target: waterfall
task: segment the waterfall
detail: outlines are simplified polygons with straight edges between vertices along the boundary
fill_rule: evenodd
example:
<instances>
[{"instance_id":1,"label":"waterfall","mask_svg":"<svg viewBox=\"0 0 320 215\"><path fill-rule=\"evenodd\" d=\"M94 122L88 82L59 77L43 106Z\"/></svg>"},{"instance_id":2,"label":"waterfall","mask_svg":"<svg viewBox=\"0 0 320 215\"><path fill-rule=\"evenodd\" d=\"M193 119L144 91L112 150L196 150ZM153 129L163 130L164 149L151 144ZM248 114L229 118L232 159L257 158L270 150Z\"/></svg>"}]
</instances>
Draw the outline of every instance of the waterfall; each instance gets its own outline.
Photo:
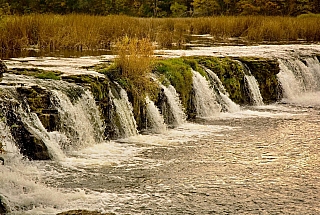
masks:
<instances>
[{"instance_id":1,"label":"waterfall","mask_svg":"<svg viewBox=\"0 0 320 215\"><path fill-rule=\"evenodd\" d=\"M17 147L14 143L14 140L10 132L9 126L6 124L5 119L1 119L3 120L0 120L0 130L1 144L5 152L5 154L11 154L9 155L17 154L19 153L19 149Z\"/></svg>"},{"instance_id":2,"label":"waterfall","mask_svg":"<svg viewBox=\"0 0 320 215\"><path fill-rule=\"evenodd\" d=\"M307 57L299 59L295 58L282 59L278 59L280 69L280 73L277 74L278 79L280 82L283 89L284 99L285 102L303 102L312 104L316 103L320 103L319 99L320 89L320 63L316 57Z\"/></svg>"},{"instance_id":3,"label":"waterfall","mask_svg":"<svg viewBox=\"0 0 320 215\"><path fill-rule=\"evenodd\" d=\"M60 133L55 132L51 132L51 136L60 143L62 148L68 151L72 150L76 150L80 149L84 147L91 146L95 144L103 141L103 131L104 129L102 121L100 118L100 112L90 91L86 90L84 92L78 100L72 103L67 95L62 92L57 90L53 90L52 92L55 97L56 103L55 108L58 110L61 128L59 129Z\"/></svg>"},{"instance_id":4,"label":"waterfall","mask_svg":"<svg viewBox=\"0 0 320 215\"><path fill-rule=\"evenodd\" d=\"M23 101L19 101L19 94L15 87L4 87L0 90L5 93L5 97L1 99L1 108L2 114L6 116L6 120L3 125L2 128L6 131L6 135L2 137L6 140L5 145L4 149L12 153L17 154L24 143L16 143L13 136L12 132L12 128L19 128L19 130L16 130L15 135L19 135L18 139L28 144L30 140L22 139L25 138L24 133L29 133L31 139L36 139L40 140L44 143L47 148L49 155L52 159L59 160L64 159L64 154L57 143L51 139L51 137L49 133L44 127L39 119L38 114L30 112L30 107ZM9 117L13 118L8 120L8 116ZM29 146L24 146L24 151L25 147L31 147ZM9 120L12 121L8 124ZM13 146L15 142L16 146ZM39 153L37 152L31 152L34 153ZM11 127L11 129L8 128ZM37 142L37 140L34 141Z\"/></svg>"},{"instance_id":5,"label":"waterfall","mask_svg":"<svg viewBox=\"0 0 320 215\"><path fill-rule=\"evenodd\" d=\"M66 157L65 156L63 152L57 142L52 139L50 135L44 127L38 117L35 113L25 114L25 112L22 112L22 120L29 129L33 131L33 133L37 135L44 143L48 149L48 151L52 159L57 160L62 160Z\"/></svg>"},{"instance_id":6,"label":"waterfall","mask_svg":"<svg viewBox=\"0 0 320 215\"><path fill-rule=\"evenodd\" d=\"M112 90L109 91L110 96L114 105L117 117L111 120L114 122L119 130L118 132L120 137L126 137L133 136L138 134L136 122L134 118L133 112L133 108L130 102L129 102L127 94L125 90L123 89L118 85L117 86L120 90L120 91L117 96L116 96Z\"/></svg>"},{"instance_id":7,"label":"waterfall","mask_svg":"<svg viewBox=\"0 0 320 215\"><path fill-rule=\"evenodd\" d=\"M316 86L317 86L316 90L320 90L320 63L318 58L316 57L310 57L305 59L306 64L313 77L313 79L315 79Z\"/></svg>"},{"instance_id":8,"label":"waterfall","mask_svg":"<svg viewBox=\"0 0 320 215\"><path fill-rule=\"evenodd\" d=\"M153 133L163 133L167 130L166 125L165 125L163 116L160 114L159 109L155 106L154 102L150 100L148 96L147 95L146 100L147 119L146 126L147 130L151 131Z\"/></svg>"},{"instance_id":9,"label":"waterfall","mask_svg":"<svg viewBox=\"0 0 320 215\"><path fill-rule=\"evenodd\" d=\"M174 126L178 126L184 124L186 121L186 115L185 113L178 94L175 89L171 84L167 87L163 85L160 85L163 93L163 98L161 99L166 101L167 102L162 102L161 106L161 110L162 114L164 117L167 124Z\"/></svg>"},{"instance_id":10,"label":"waterfall","mask_svg":"<svg viewBox=\"0 0 320 215\"><path fill-rule=\"evenodd\" d=\"M264 104L263 101L262 96L261 96L259 88L258 83L253 75L245 75L245 80L247 84L247 88L248 88L250 94L250 98L252 99L254 105L259 106L263 105Z\"/></svg>"},{"instance_id":11,"label":"waterfall","mask_svg":"<svg viewBox=\"0 0 320 215\"><path fill-rule=\"evenodd\" d=\"M240 110L240 106L234 103L229 97L229 95L218 76L212 71L209 69L205 67L203 67L205 70L209 78L213 90L218 91L217 95L218 101L222 108L225 112L236 112Z\"/></svg>"},{"instance_id":12,"label":"waterfall","mask_svg":"<svg viewBox=\"0 0 320 215\"><path fill-rule=\"evenodd\" d=\"M192 69L193 77L193 86L194 92L196 112L198 117L210 117L214 116L221 111L221 107L219 105L216 100L216 95L212 89L211 89L209 84L205 77L204 77L199 73L193 70Z\"/></svg>"},{"instance_id":13,"label":"waterfall","mask_svg":"<svg viewBox=\"0 0 320 215\"><path fill-rule=\"evenodd\" d=\"M248 89L250 97L250 99L253 104L253 105L260 106L264 105L262 96L261 95L258 82L252 74L248 66L245 64L239 61L238 61L241 66L242 66L245 76L244 75L245 79L246 87Z\"/></svg>"}]
</instances>

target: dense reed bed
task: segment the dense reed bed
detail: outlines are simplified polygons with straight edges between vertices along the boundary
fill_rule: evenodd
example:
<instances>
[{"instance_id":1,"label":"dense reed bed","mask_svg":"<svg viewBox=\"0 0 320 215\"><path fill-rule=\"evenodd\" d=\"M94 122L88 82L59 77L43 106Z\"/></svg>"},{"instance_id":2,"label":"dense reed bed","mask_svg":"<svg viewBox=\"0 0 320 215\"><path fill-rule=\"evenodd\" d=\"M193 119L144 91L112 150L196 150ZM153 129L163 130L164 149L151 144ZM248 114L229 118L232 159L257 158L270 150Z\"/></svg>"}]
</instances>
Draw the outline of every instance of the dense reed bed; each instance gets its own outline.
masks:
<instances>
[{"instance_id":1,"label":"dense reed bed","mask_svg":"<svg viewBox=\"0 0 320 215\"><path fill-rule=\"evenodd\" d=\"M286 42L299 41L320 42L320 16L291 17L237 16L226 17L186 18L139 18L124 16L95 16L74 14L68 15L40 14L31 14L33 15L15 16L5 16L0 19L0 48L2 51L11 50L19 50L27 48L33 48L53 50L62 49L82 50L107 49L111 46L121 37L125 36L139 38L147 38L151 41L155 42L161 47L169 47L174 44L179 46L188 41L188 35L195 34L210 34L214 40L225 40L229 38L240 38L248 42L260 42L264 41L285 43Z\"/></svg>"}]
</instances>

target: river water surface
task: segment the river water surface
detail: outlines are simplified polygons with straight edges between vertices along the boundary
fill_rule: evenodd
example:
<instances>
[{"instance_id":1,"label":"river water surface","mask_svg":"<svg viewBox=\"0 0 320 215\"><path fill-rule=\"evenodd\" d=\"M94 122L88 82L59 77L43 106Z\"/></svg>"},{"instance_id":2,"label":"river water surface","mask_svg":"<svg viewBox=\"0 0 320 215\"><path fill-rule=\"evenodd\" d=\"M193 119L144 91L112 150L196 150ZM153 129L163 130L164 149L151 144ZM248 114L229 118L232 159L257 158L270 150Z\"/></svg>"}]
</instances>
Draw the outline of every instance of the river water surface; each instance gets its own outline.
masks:
<instances>
[{"instance_id":1,"label":"river water surface","mask_svg":"<svg viewBox=\"0 0 320 215\"><path fill-rule=\"evenodd\" d=\"M84 208L113 212L117 214L320 214L319 200L320 188L320 107L307 107L286 105L282 104L243 111L230 115L221 116L215 119L207 119L197 120L197 124L188 123L165 134L154 136L138 136L85 149L71 156L68 161L37 163L42 173L42 179L50 187L54 187L63 192L83 192L83 199L68 199L73 207Z\"/></svg>"}]
</instances>

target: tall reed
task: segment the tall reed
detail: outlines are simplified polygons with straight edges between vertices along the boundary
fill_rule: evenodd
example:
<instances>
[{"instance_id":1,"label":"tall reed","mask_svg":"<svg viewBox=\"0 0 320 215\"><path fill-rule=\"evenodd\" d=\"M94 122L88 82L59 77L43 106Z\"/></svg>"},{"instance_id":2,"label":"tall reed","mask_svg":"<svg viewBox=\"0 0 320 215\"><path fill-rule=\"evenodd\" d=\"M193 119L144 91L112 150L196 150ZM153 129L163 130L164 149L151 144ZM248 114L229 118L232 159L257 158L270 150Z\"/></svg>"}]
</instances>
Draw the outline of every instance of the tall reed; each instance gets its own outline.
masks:
<instances>
[{"instance_id":1,"label":"tall reed","mask_svg":"<svg viewBox=\"0 0 320 215\"><path fill-rule=\"evenodd\" d=\"M148 38L153 42L157 42L160 47L171 47L173 44L180 45L186 42L188 35L195 34L210 34L214 39L218 40L236 37L252 42L270 41L273 42L285 42L301 40L312 42L320 42L320 16L282 17L246 16L238 16L194 18L140 18L124 16L96 16L81 14L60 15L48 14L32 14L21 16L5 16L0 19L0 50L4 51L9 50L19 50L32 47L34 48L55 50L60 49L67 49L80 50L89 49L91 50L109 48L120 38L124 36L135 37L139 39Z\"/></svg>"}]
</instances>

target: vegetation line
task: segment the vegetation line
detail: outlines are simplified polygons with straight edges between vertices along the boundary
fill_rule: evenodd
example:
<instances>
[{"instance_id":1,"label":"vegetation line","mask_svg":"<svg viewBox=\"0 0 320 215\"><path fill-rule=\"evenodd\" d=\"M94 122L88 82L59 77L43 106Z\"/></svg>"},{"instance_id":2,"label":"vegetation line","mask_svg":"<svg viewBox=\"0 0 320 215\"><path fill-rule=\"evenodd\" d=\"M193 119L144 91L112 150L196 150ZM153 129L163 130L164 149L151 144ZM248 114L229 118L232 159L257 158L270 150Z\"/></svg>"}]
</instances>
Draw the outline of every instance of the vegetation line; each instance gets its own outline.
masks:
<instances>
[{"instance_id":1,"label":"vegetation line","mask_svg":"<svg viewBox=\"0 0 320 215\"><path fill-rule=\"evenodd\" d=\"M155 42L161 47L169 47L173 45L179 46L189 41L192 34L210 34L214 40L225 40L229 38L240 38L246 41L258 43L263 41L276 42L287 42L297 41L320 42L320 16L292 17L270 16L224 16L200 18L140 18L114 15L108 16L101 16L72 14L66 15L42 14L30 14L32 15L12 16L3 16L0 20L0 50L4 52L11 50L22 50L30 47L45 50L59 50L63 49L74 50L84 50L107 49L114 45L119 38L126 36L130 38L148 38L151 42Z\"/></svg>"}]
</instances>

